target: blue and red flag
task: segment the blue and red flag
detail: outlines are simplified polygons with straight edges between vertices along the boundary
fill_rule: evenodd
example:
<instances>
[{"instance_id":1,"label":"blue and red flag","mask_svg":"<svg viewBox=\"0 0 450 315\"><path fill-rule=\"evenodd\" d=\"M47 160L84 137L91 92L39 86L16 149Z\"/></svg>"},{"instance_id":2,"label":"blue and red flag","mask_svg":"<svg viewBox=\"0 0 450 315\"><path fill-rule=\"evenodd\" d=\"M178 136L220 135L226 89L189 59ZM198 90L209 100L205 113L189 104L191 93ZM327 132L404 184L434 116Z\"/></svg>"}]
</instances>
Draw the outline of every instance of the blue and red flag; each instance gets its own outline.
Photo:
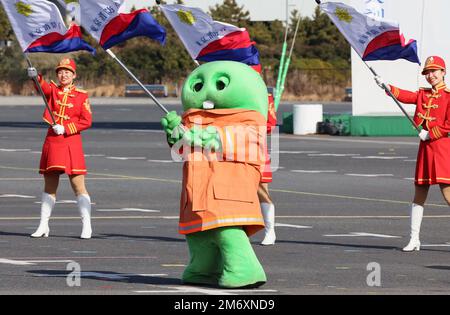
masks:
<instances>
[{"instance_id":1,"label":"blue and red flag","mask_svg":"<svg viewBox=\"0 0 450 315\"><path fill-rule=\"evenodd\" d=\"M94 54L96 50L83 40L79 25L73 24L67 29L60 13L55 4L44 0L29 0L13 1L1 0L16 36L19 43L23 51L32 53L36 52L57 53L64 53L81 50L86 50Z\"/></svg>"},{"instance_id":2,"label":"blue and red flag","mask_svg":"<svg viewBox=\"0 0 450 315\"><path fill-rule=\"evenodd\" d=\"M227 60L241 62L246 64L260 71L260 65L259 54L254 42L250 40L248 32L243 28L239 28L233 25L221 22L215 21L207 14L200 9L177 4L171 5L160 5L163 12L177 33L186 48L193 59L207 62L221 60Z\"/></svg>"},{"instance_id":3,"label":"blue and red flag","mask_svg":"<svg viewBox=\"0 0 450 315\"><path fill-rule=\"evenodd\" d=\"M417 52L417 42L414 40L407 41L401 32L399 24L397 22L376 18L366 15L347 5L337 2L327 2L320 5L321 9L327 14L350 44L364 61L389 60L405 59L411 62L421 64Z\"/></svg>"},{"instance_id":4,"label":"blue and red flag","mask_svg":"<svg viewBox=\"0 0 450 315\"><path fill-rule=\"evenodd\" d=\"M250 40L249 34L247 30L231 33L211 43L200 51L197 60L207 62L221 60L225 60L241 62L249 65L259 72L261 72L261 67L259 57L259 53L255 45L256 43Z\"/></svg>"},{"instance_id":5,"label":"blue and red flag","mask_svg":"<svg viewBox=\"0 0 450 315\"><path fill-rule=\"evenodd\" d=\"M105 50L134 37L141 36L145 36L158 41L162 44L165 44L166 33L165 29L156 21L147 9L136 10L130 13L125 13L126 10L124 0L79 0L81 17L81 24L99 43Z\"/></svg>"},{"instance_id":6,"label":"blue and red flag","mask_svg":"<svg viewBox=\"0 0 450 315\"><path fill-rule=\"evenodd\" d=\"M76 24L72 24L68 30L64 35L54 32L39 38L30 45L25 52L35 53L36 52L64 53L81 50L85 50L90 52L93 54L95 53L95 49L82 39L82 35L80 27Z\"/></svg>"}]
</instances>

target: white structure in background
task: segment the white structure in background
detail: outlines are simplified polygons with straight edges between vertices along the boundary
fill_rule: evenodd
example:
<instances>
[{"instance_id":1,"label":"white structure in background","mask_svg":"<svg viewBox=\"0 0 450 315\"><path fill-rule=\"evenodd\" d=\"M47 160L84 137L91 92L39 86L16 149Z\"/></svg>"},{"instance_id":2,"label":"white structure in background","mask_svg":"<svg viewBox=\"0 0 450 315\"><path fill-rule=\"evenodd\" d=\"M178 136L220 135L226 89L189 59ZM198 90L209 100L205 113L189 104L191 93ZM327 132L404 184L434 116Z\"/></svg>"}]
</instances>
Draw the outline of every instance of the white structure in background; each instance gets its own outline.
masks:
<instances>
[{"instance_id":1,"label":"white structure in background","mask_svg":"<svg viewBox=\"0 0 450 315\"><path fill-rule=\"evenodd\" d=\"M317 131L317 123L323 121L323 104L300 104L298 105L293 105L293 135L302 135L315 134Z\"/></svg>"},{"instance_id":2,"label":"white structure in background","mask_svg":"<svg viewBox=\"0 0 450 315\"><path fill-rule=\"evenodd\" d=\"M450 0L339 0L342 2L352 6L362 12L392 20L398 21L407 40L412 38L417 40L419 57L422 63L429 55L440 55L450 66L450 42L448 32L450 28L450 19L447 15L450 11ZM353 116L386 116L390 115L401 116L401 111L389 97L374 83L373 76L356 53L352 50L352 60ZM385 81L401 88L414 91L423 86L428 86L421 73L422 66L403 60L395 61L375 61L369 63ZM413 115L416 106L404 105L405 109Z\"/></svg>"}]
</instances>

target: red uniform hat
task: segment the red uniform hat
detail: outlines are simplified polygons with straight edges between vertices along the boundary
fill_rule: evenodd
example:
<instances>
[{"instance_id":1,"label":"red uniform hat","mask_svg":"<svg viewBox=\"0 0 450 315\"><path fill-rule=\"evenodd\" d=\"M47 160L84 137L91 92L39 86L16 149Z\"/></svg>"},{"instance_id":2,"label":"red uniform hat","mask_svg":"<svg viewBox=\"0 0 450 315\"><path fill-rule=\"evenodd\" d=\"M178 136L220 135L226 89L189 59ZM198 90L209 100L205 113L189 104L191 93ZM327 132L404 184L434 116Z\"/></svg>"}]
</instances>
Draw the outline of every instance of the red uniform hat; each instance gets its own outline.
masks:
<instances>
[{"instance_id":1,"label":"red uniform hat","mask_svg":"<svg viewBox=\"0 0 450 315\"><path fill-rule=\"evenodd\" d=\"M430 56L432 57L428 57L426 61L425 66L422 72L422 75L424 75L427 70L442 70L446 71L446 67L445 62L441 57L435 56Z\"/></svg>"},{"instance_id":2,"label":"red uniform hat","mask_svg":"<svg viewBox=\"0 0 450 315\"><path fill-rule=\"evenodd\" d=\"M55 70L57 72L61 69L66 69L71 71L74 73L76 73L76 65L74 61L74 60L67 58L63 58L58 65Z\"/></svg>"}]
</instances>

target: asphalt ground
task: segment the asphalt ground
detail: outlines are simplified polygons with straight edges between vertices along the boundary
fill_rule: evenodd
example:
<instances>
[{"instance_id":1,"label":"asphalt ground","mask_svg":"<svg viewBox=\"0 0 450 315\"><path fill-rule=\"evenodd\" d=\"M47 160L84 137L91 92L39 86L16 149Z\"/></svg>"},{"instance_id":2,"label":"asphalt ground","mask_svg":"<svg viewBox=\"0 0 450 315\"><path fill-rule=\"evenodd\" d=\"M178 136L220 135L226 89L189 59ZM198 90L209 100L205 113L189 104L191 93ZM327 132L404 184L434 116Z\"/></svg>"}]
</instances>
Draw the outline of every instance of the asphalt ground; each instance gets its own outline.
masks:
<instances>
[{"instance_id":1,"label":"asphalt ground","mask_svg":"<svg viewBox=\"0 0 450 315\"><path fill-rule=\"evenodd\" d=\"M279 148L273 147L273 158L280 161L270 188L276 207L276 246L261 247L262 232L251 238L253 247L267 274L268 282L257 289L231 290L183 285L179 280L188 260L188 250L184 237L176 232L180 192L181 164L173 162L158 122L162 111L151 105L115 100L114 104L93 102L94 127L83 133L88 170L87 184L93 203L93 239L80 240L81 223L67 177L62 176L57 204L50 222L50 238L30 239L39 221L39 203L44 181L37 170L46 128L41 122L42 105L18 106L2 102L0 118L0 294L50 294L221 295L263 295L268 297L277 295L408 294L450 294L450 212L437 187L432 187L426 207L421 236L422 248L420 252L404 253L400 250L408 242L409 226L409 209L413 194L413 179L418 142L417 138L369 138L279 135ZM351 112L350 104L326 104L324 112ZM180 112L181 108L175 100L167 106ZM290 105L282 104L279 115L291 109ZM81 281L77 283L76 271L81 271Z\"/></svg>"}]
</instances>

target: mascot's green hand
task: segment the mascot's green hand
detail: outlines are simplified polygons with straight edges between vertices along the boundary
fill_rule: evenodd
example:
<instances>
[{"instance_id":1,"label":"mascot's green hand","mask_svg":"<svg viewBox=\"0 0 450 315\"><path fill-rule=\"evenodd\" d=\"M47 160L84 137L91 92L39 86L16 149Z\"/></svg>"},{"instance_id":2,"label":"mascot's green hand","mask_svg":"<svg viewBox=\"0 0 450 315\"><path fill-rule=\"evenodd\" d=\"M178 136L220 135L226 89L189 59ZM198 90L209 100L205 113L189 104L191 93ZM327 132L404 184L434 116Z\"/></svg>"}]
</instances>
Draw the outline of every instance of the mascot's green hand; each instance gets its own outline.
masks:
<instances>
[{"instance_id":1,"label":"mascot's green hand","mask_svg":"<svg viewBox=\"0 0 450 315\"><path fill-rule=\"evenodd\" d=\"M174 111L172 111L167 114L161 120L161 124L163 128L167 135L167 140L170 145L172 145L179 141L183 136L184 132L183 128L181 126L181 122L182 118Z\"/></svg>"},{"instance_id":2,"label":"mascot's green hand","mask_svg":"<svg viewBox=\"0 0 450 315\"><path fill-rule=\"evenodd\" d=\"M183 140L185 141L187 145L192 146L202 147L202 128L198 126L194 126L186 132L183 136Z\"/></svg>"},{"instance_id":3,"label":"mascot's green hand","mask_svg":"<svg viewBox=\"0 0 450 315\"><path fill-rule=\"evenodd\" d=\"M195 146L204 148L210 150L219 151L221 148L221 143L220 136L216 128L212 126L210 126L204 129L198 126L193 126L189 131L184 134L183 138L186 143L191 146Z\"/></svg>"},{"instance_id":4,"label":"mascot's green hand","mask_svg":"<svg viewBox=\"0 0 450 315\"><path fill-rule=\"evenodd\" d=\"M219 133L216 128L212 126L209 126L205 129L203 129L202 136L202 147L208 150L213 151L221 151L221 141Z\"/></svg>"}]
</instances>

